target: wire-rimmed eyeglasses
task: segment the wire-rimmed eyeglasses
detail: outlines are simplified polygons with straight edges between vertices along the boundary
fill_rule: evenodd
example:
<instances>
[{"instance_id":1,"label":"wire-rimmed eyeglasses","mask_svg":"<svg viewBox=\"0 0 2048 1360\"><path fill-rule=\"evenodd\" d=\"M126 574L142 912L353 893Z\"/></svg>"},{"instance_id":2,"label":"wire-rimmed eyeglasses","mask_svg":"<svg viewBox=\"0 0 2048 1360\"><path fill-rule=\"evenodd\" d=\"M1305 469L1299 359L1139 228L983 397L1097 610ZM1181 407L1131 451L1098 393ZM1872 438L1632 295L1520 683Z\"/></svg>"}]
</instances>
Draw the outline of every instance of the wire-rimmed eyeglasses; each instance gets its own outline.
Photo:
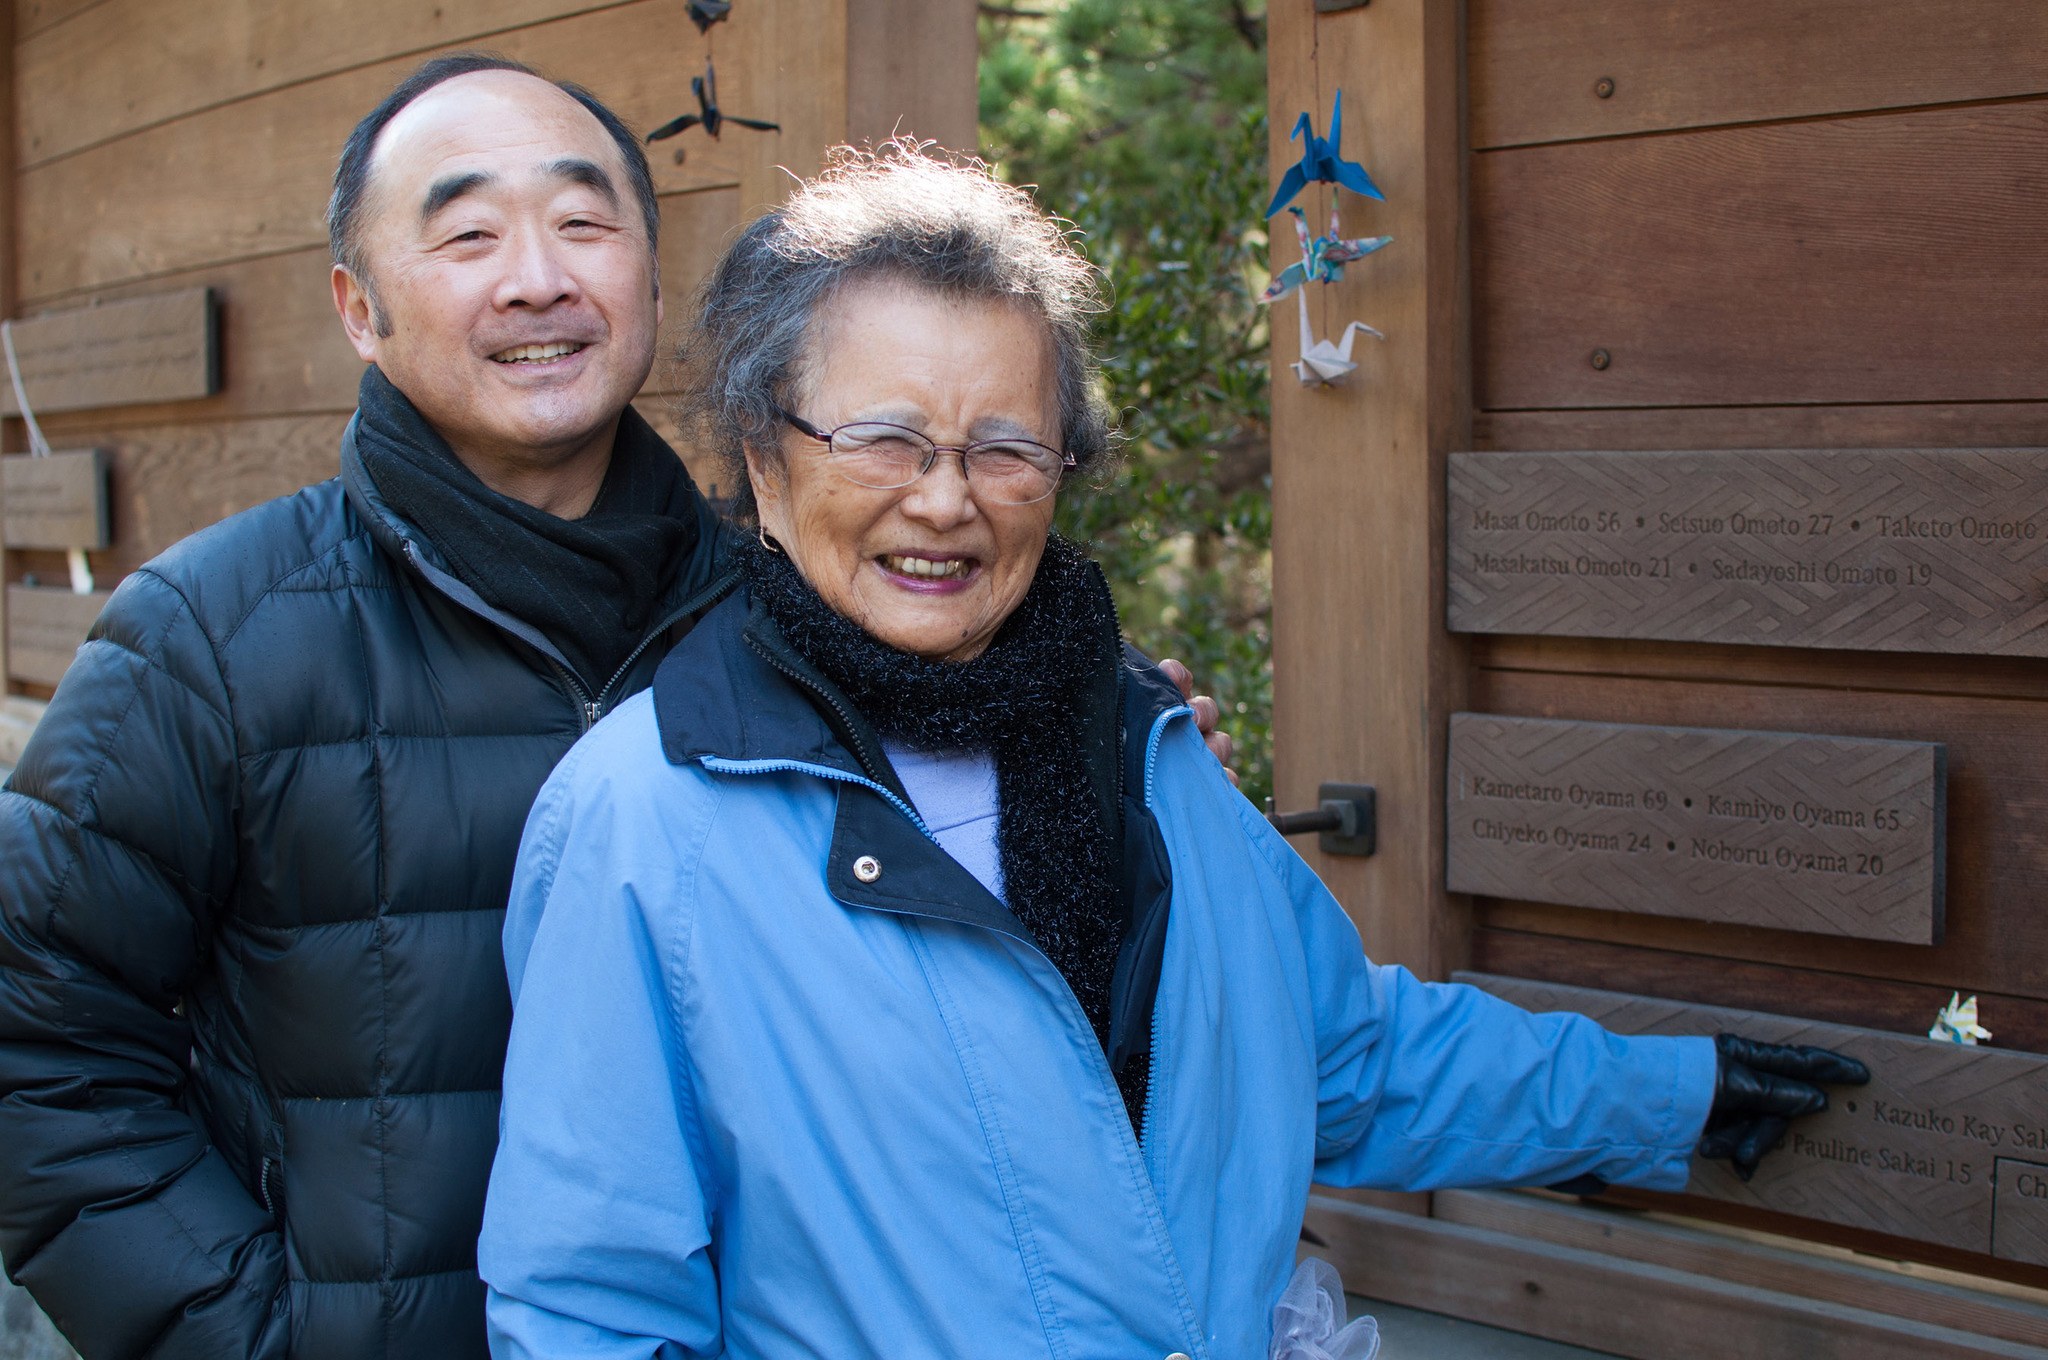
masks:
<instances>
[{"instance_id":1,"label":"wire-rimmed eyeglasses","mask_svg":"<svg viewBox=\"0 0 2048 1360\"><path fill-rule=\"evenodd\" d=\"M799 433L826 446L828 459L835 472L857 485L882 490L905 488L931 469L940 452L959 454L963 473L972 488L997 503L1018 505L1038 502L1054 492L1065 469L1077 465L1073 456L1028 439L1008 438L978 441L965 446L939 446L919 431L886 422L859 421L824 430L778 406L778 415Z\"/></svg>"}]
</instances>

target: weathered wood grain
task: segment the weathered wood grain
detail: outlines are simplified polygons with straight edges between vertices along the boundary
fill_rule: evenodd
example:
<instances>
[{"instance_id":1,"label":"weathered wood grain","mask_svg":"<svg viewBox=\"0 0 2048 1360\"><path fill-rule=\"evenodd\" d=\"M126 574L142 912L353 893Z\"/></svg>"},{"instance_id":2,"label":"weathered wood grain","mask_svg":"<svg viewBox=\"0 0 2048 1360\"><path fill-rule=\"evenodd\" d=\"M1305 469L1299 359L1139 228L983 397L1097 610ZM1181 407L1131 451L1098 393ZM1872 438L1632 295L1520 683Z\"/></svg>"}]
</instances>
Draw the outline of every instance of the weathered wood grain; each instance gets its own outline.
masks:
<instances>
[{"instance_id":1,"label":"weathered wood grain","mask_svg":"<svg viewBox=\"0 0 2048 1360\"><path fill-rule=\"evenodd\" d=\"M10 696L0 698L0 767L10 767L17 764L46 707L43 702Z\"/></svg>"},{"instance_id":2,"label":"weathered wood grain","mask_svg":"<svg viewBox=\"0 0 2048 1360\"><path fill-rule=\"evenodd\" d=\"M2015 450L1743 450L1711 452L1463 454L1451 458L1449 624L1454 630L1635 638L1871 650L2048 657L2048 449Z\"/></svg>"},{"instance_id":3,"label":"weathered wood grain","mask_svg":"<svg viewBox=\"0 0 2048 1360\"><path fill-rule=\"evenodd\" d=\"M2038 400L2048 396L2048 272L2033 224L2048 215L2048 100L2018 102L1483 152L1472 163L1472 255L1477 403L1486 409Z\"/></svg>"},{"instance_id":4,"label":"weathered wood grain","mask_svg":"<svg viewBox=\"0 0 2048 1360\"><path fill-rule=\"evenodd\" d=\"M1766 5L1688 0L1473 0L1468 16L1472 145L1482 148L2024 95L2048 91L2048 7L2005 0L1778 0Z\"/></svg>"},{"instance_id":5,"label":"weathered wood grain","mask_svg":"<svg viewBox=\"0 0 2048 1360\"><path fill-rule=\"evenodd\" d=\"M977 5L970 0L847 0L847 140L857 144L882 141L897 134L931 138L949 149L973 152L980 141L977 122L979 42Z\"/></svg>"},{"instance_id":6,"label":"weathered wood grain","mask_svg":"<svg viewBox=\"0 0 2048 1360\"><path fill-rule=\"evenodd\" d=\"M1503 913L1491 900L1478 902L1470 967L1477 971L1752 1010L1783 1008L1786 997L1797 997L1806 1018L1910 1034L1924 1032L1955 990L1979 996L1982 1010L1995 1024L1995 1047L2048 1055L2048 1001L1985 989L1971 980L1905 982L1829 969L1829 957L1809 958L1799 967L1698 952L1696 942L1684 942L1696 952L1610 943L1596 938L1504 928L1495 922ZM1572 912L1583 920L1593 913Z\"/></svg>"},{"instance_id":7,"label":"weathered wood grain","mask_svg":"<svg viewBox=\"0 0 2048 1360\"><path fill-rule=\"evenodd\" d=\"M1797 1357L1801 1360L1977 1360L1987 1357L2039 1360L2040 1348L1768 1289L1733 1284L1702 1275L1462 1224L1404 1215L1319 1195L1311 1197L1306 1226L1329 1247L1316 1250L1337 1266L1349 1287L1390 1301L1640 1360L1723 1360L1727 1357Z\"/></svg>"},{"instance_id":8,"label":"weathered wood grain","mask_svg":"<svg viewBox=\"0 0 2048 1360\"><path fill-rule=\"evenodd\" d=\"M94 306L57 311L15 323L13 343L27 400L39 414L201 398L219 389L214 297L206 288L185 288ZM11 382L0 383L0 415L20 414Z\"/></svg>"},{"instance_id":9,"label":"weathered wood grain","mask_svg":"<svg viewBox=\"0 0 2048 1360\"><path fill-rule=\"evenodd\" d=\"M1578 409L1480 412L1475 415L1472 448L1482 451L1689 450L1748 448L1988 448L2048 446L2048 402L1927 404L1888 405Z\"/></svg>"},{"instance_id":10,"label":"weathered wood grain","mask_svg":"<svg viewBox=\"0 0 2048 1360\"><path fill-rule=\"evenodd\" d=\"M104 549L109 542L105 458L99 449L61 451L41 458L18 454L0 458L0 547L59 549Z\"/></svg>"},{"instance_id":11,"label":"weathered wood grain","mask_svg":"<svg viewBox=\"0 0 2048 1360\"><path fill-rule=\"evenodd\" d=\"M1474 666L1482 670L1531 671L1561 675L1588 674L1755 684L1792 684L1889 695L1912 693L2034 699L2048 698L2048 670L2039 659L1868 653L1637 640L1494 635L1474 639Z\"/></svg>"},{"instance_id":12,"label":"weathered wood grain","mask_svg":"<svg viewBox=\"0 0 2048 1360\"><path fill-rule=\"evenodd\" d=\"M1966 1334L2034 1345L2048 1335L2048 1304L1916 1276L1876 1261L1852 1261L1676 1223L1604 1204L1572 1202L1541 1194L1495 1191L1439 1191L1432 1199L1436 1219L1708 1277L1729 1284L1774 1291L1955 1329Z\"/></svg>"},{"instance_id":13,"label":"weathered wood grain","mask_svg":"<svg viewBox=\"0 0 2048 1360\"><path fill-rule=\"evenodd\" d=\"M13 31L16 41L23 40L35 33L63 22L77 14L106 2L106 0L12 0Z\"/></svg>"},{"instance_id":14,"label":"weathered wood grain","mask_svg":"<svg viewBox=\"0 0 2048 1360\"><path fill-rule=\"evenodd\" d=\"M6 587L7 666L10 679L48 686L58 685L111 593L104 590L81 596L66 589L10 585Z\"/></svg>"},{"instance_id":15,"label":"weathered wood grain","mask_svg":"<svg viewBox=\"0 0 2048 1360\"><path fill-rule=\"evenodd\" d=\"M149 0L108 0L22 42L17 58L21 106L18 130L22 165L31 165L207 107L396 56L456 44L470 44L518 28L617 3L621 0L447 0L429 5L410 0L323 0L210 0L203 4L162 4Z\"/></svg>"},{"instance_id":16,"label":"weathered wood grain","mask_svg":"<svg viewBox=\"0 0 2048 1360\"><path fill-rule=\"evenodd\" d=\"M1507 901L1489 902L1485 919L1498 926L1731 959L1746 959L1937 987L1944 1001L1950 987L2048 999L2048 915L2037 908L2048 896L2048 703L1998 698L1840 691L1789 684L1734 684L1639 679L1626 676L1490 671L1474 675L1472 702L1487 711L1544 717L1679 726L1716 726L1941 742L1947 749L1948 840L1945 927L1942 943L1932 948L1853 939L1765 934L1737 926Z\"/></svg>"},{"instance_id":17,"label":"weathered wood grain","mask_svg":"<svg viewBox=\"0 0 2048 1360\"><path fill-rule=\"evenodd\" d=\"M1689 1193L2040 1265L2048 1263L2048 1235L2033 1237L2029 1205L2022 1204L2018 1229L1995 1234L1993 1205L2007 1211L2024 1175L2048 1176L2048 1058L1825 1024L1768 1013L1727 1009L1480 974L1459 978L1533 1011L1576 1011L1626 1034L1711 1035L1724 1030L1771 1042L1821 1045L1863 1060L1873 1071L1868 1087L1837 1089L1827 1112L1799 1120L1750 1181L1742 1181L1723 1163L1695 1161Z\"/></svg>"},{"instance_id":18,"label":"weathered wood grain","mask_svg":"<svg viewBox=\"0 0 2048 1360\"><path fill-rule=\"evenodd\" d=\"M1944 819L1943 749L1935 744L1821 736L1564 721L1461 712L1451 718L1447 778L1448 883L1451 891L1916 944L1937 942L1942 926Z\"/></svg>"},{"instance_id":19,"label":"weathered wood grain","mask_svg":"<svg viewBox=\"0 0 2048 1360\"><path fill-rule=\"evenodd\" d=\"M22 209L20 287L31 300L222 262L314 246L325 241L324 211L340 146L351 127L427 54L349 70L195 113L24 171L19 178ZM681 0L643 0L501 34L491 44L497 50L588 86L632 127L646 129L689 107L689 62L680 55L694 38ZM738 184L739 135L715 141L697 136L681 146L659 145L651 161L658 191L668 193ZM732 55L761 17L739 9L721 31L722 52ZM743 82L721 79L721 96L737 110L748 95ZM774 118L773 97L763 92L749 111Z\"/></svg>"}]
</instances>

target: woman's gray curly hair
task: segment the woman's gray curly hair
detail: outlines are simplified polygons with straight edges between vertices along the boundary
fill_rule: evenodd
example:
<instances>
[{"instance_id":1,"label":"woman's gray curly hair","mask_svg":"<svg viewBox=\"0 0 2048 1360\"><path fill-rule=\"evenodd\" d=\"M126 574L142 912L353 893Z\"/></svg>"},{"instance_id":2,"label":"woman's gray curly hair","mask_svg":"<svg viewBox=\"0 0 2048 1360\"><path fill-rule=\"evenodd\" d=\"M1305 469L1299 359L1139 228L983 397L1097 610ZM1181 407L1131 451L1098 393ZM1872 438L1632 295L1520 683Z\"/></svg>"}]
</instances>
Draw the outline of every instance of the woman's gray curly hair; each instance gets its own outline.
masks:
<instances>
[{"instance_id":1,"label":"woman's gray curly hair","mask_svg":"<svg viewBox=\"0 0 2048 1360\"><path fill-rule=\"evenodd\" d=\"M1073 245L1066 231L1023 190L997 180L979 159L935 153L929 144L898 138L871 149L835 147L821 175L804 183L786 203L746 227L699 289L696 316L681 345L685 412L697 420L738 493L733 511L744 521L754 512L745 472L745 450L778 451L784 427L776 409L801 400L793 390L815 322L824 304L849 282L896 277L954 297L1021 301L1044 319L1051 339L1063 449L1077 460L1070 477L1103 466L1113 447L1108 409L1097 391L1097 365L1089 342L1088 317L1102 306L1098 274Z\"/></svg>"}]
</instances>

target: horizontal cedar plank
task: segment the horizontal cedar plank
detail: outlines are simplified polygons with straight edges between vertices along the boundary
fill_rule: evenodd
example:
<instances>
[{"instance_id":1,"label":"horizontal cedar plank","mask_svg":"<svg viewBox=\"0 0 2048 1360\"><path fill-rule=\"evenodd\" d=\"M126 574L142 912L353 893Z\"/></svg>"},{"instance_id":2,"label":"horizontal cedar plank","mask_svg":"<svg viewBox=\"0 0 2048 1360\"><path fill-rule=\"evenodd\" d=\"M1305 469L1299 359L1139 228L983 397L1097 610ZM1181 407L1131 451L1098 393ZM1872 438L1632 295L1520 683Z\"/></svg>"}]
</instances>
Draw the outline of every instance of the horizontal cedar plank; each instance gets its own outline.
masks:
<instances>
[{"instance_id":1,"label":"horizontal cedar plank","mask_svg":"<svg viewBox=\"0 0 2048 1360\"><path fill-rule=\"evenodd\" d=\"M13 0L15 13L14 32L17 42L107 2L107 0Z\"/></svg>"},{"instance_id":2,"label":"horizontal cedar plank","mask_svg":"<svg viewBox=\"0 0 2048 1360\"><path fill-rule=\"evenodd\" d=\"M1324 1252L1352 1290L1394 1302L1641 1360L1705 1360L1727 1356L1797 1356L1804 1360L1926 1360L1968 1357L2039 1357L2038 1348L1754 1287L1594 1252L1315 1196L1310 1202L1306 1226L1330 1245Z\"/></svg>"},{"instance_id":3,"label":"horizontal cedar plank","mask_svg":"<svg viewBox=\"0 0 2048 1360\"><path fill-rule=\"evenodd\" d=\"M1494 1191L1439 1191L1433 1199L1433 1215L1440 1220L1707 1276L1731 1284L1768 1289L2010 1341L2037 1343L2048 1334L2048 1299L2038 1302L1911 1276L1895 1269L1884 1269L1651 1218L1636 1211L1564 1201L1542 1195Z\"/></svg>"},{"instance_id":4,"label":"horizontal cedar plank","mask_svg":"<svg viewBox=\"0 0 2048 1360\"><path fill-rule=\"evenodd\" d=\"M17 55L17 165L23 168L187 113L356 66L559 18L623 0L446 0L430 5L409 0L209 0L205 3L165 4L158 0L106 0L67 22L21 41Z\"/></svg>"},{"instance_id":5,"label":"horizontal cedar plank","mask_svg":"<svg viewBox=\"0 0 2048 1360\"><path fill-rule=\"evenodd\" d=\"M1550 982L1659 996L1672 1000L1753 1010L1785 1010L1796 997L1798 1014L1808 1018L1914 1035L1924 1034L1950 997L1952 985L1895 981L1828 970L1824 958L1807 967L1703 956L1676 944L1664 949L1524 929L1513 906L1482 901L1473 942L1473 970ZM1978 993L1982 1010L1995 1021L1994 1046L2048 1054L2048 1001L1984 991Z\"/></svg>"},{"instance_id":6,"label":"horizontal cedar plank","mask_svg":"<svg viewBox=\"0 0 2048 1360\"><path fill-rule=\"evenodd\" d=\"M2048 398L2048 281L2035 224L2048 215L2048 100L1482 152L1471 166L1476 404L1487 409L1932 401L2021 401ZM1595 349L1611 356L1604 370L1588 361Z\"/></svg>"},{"instance_id":7,"label":"horizontal cedar plank","mask_svg":"<svg viewBox=\"0 0 2048 1360\"><path fill-rule=\"evenodd\" d=\"M88 555L95 574L104 583L112 583L185 536L240 510L334 476L339 468L339 441L349 415L345 412L109 429L96 441L107 451L112 546ZM717 481L715 472L693 447L679 439L670 404L657 396L640 400L639 409L682 453L700 487ZM63 553L22 551L8 554L13 576L32 571L51 584L67 580Z\"/></svg>"},{"instance_id":8,"label":"horizontal cedar plank","mask_svg":"<svg viewBox=\"0 0 2048 1360\"><path fill-rule=\"evenodd\" d=\"M411 56L317 79L175 120L26 171L19 176L18 287L27 306L55 295L325 242L323 214L338 153L348 132L419 60ZM690 105L684 35L691 32L681 0L643 1L509 32L493 41L497 50L588 86L634 128L648 128ZM777 135L739 131L719 142L694 134L657 147L652 164L658 190L666 193L738 184L736 137ZM733 109L773 117L772 97L751 104L745 83L731 80L720 94ZM722 39L738 40L745 26L736 19Z\"/></svg>"},{"instance_id":9,"label":"horizontal cedar plank","mask_svg":"<svg viewBox=\"0 0 2048 1360\"><path fill-rule=\"evenodd\" d=\"M1948 873L1945 940L1933 947L1881 943L1528 904L1492 908L1486 917L1492 924L1842 972L2048 999L2048 915L2037 908L2048 887L2048 705L2020 700L1865 692L1853 698L1825 688L1660 681L1614 676L1478 671L1472 679L1473 707L1502 714L1939 741L1948 745Z\"/></svg>"},{"instance_id":10,"label":"horizontal cedar plank","mask_svg":"<svg viewBox=\"0 0 2048 1360\"><path fill-rule=\"evenodd\" d=\"M1712 961L1681 954L1483 928L1474 933L1474 968L1515 968L1514 975L1572 985L1631 990L1682 1001L1784 1011L1793 996L1802 1017L1917 1034L1948 996L1947 988L1916 994L1900 985L1798 969ZM2040 1289L2048 1288L2048 1270L1930 1243L1913 1241L1697 1196L1677 1196L1610 1188L1604 1201L1691 1215L1753 1229L1827 1243L1883 1258L1913 1260ZM1990 1012L2002 1016L2015 1041L2008 1045L2002 1032L1993 1043L2032 1052L2048 1051L2048 1009L2041 1002L1986 993L1980 997Z\"/></svg>"},{"instance_id":11,"label":"horizontal cedar plank","mask_svg":"<svg viewBox=\"0 0 2048 1360\"><path fill-rule=\"evenodd\" d=\"M1824 687L1841 690L1906 692L2048 699L2048 664L2037 658L1965 657L1899 653L1882 654L1620 639L1484 635L1472 638L1474 666L1487 669Z\"/></svg>"},{"instance_id":12,"label":"horizontal cedar plank","mask_svg":"<svg viewBox=\"0 0 2048 1360\"><path fill-rule=\"evenodd\" d=\"M338 468L338 441L347 416L323 415L121 429L98 441L107 452L112 547L89 555L96 577L109 584L190 533L242 509L333 476ZM60 554L40 569L46 580L63 580ZM41 554L15 554L23 568L37 569L45 560Z\"/></svg>"},{"instance_id":13,"label":"horizontal cedar plank","mask_svg":"<svg viewBox=\"0 0 2048 1360\"><path fill-rule=\"evenodd\" d=\"M110 427L352 410L362 367L334 312L328 280L331 259L324 246L205 268L154 281L94 291L89 300L110 300L192 284L213 287L218 298L223 387L216 396L194 401L52 416L41 422L54 440L75 445ZM690 296L738 224L738 191L731 188L662 196L661 255L666 321L648 391L672 389L674 343L688 317Z\"/></svg>"},{"instance_id":14,"label":"horizontal cedar plank","mask_svg":"<svg viewBox=\"0 0 2048 1360\"><path fill-rule=\"evenodd\" d=\"M56 686L68 669L111 593L104 589L80 596L66 587L30 587L10 584L6 589L6 678L34 685Z\"/></svg>"},{"instance_id":15,"label":"horizontal cedar plank","mask_svg":"<svg viewBox=\"0 0 2048 1360\"><path fill-rule=\"evenodd\" d=\"M715 500L729 499L734 491L716 460L708 456L698 440L685 434L679 420L675 402L669 397L644 395L635 401L635 408L665 440L677 451L696 486L703 494Z\"/></svg>"},{"instance_id":16,"label":"horizontal cedar plank","mask_svg":"<svg viewBox=\"0 0 2048 1360\"><path fill-rule=\"evenodd\" d=\"M1472 448L1481 451L1544 451L1763 448L1973 447L2036 447L2048 443L2048 402L1999 402L1749 407L1499 411L1475 413Z\"/></svg>"},{"instance_id":17,"label":"horizontal cedar plank","mask_svg":"<svg viewBox=\"0 0 2048 1360\"><path fill-rule=\"evenodd\" d=\"M1472 145L1481 148L2014 96L2048 92L2048 6L2000 0L1774 0L1769 5L1688 0L1472 0L1467 18ZM1614 81L1608 98L1595 93L1602 79Z\"/></svg>"},{"instance_id":18,"label":"horizontal cedar plank","mask_svg":"<svg viewBox=\"0 0 2048 1360\"><path fill-rule=\"evenodd\" d=\"M22 752L40 720L46 705L38 700L0 696L0 767L10 767L18 763Z\"/></svg>"}]
</instances>

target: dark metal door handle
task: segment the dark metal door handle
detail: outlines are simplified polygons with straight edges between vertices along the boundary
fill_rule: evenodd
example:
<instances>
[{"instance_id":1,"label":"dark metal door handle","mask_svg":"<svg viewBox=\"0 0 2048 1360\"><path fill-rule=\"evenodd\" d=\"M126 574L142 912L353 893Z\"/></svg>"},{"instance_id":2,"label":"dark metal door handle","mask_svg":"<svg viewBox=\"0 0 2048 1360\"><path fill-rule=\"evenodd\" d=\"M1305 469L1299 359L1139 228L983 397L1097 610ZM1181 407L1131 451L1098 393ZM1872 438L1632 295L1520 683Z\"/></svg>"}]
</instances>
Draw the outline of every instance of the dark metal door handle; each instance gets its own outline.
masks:
<instances>
[{"instance_id":1,"label":"dark metal door handle","mask_svg":"<svg viewBox=\"0 0 2048 1360\"><path fill-rule=\"evenodd\" d=\"M1319 846L1324 853L1370 857L1376 851L1376 792L1373 786L1327 783L1318 787L1319 806L1313 810L1283 813L1275 811L1273 799L1267 799L1266 818L1284 836L1319 833Z\"/></svg>"}]
</instances>

